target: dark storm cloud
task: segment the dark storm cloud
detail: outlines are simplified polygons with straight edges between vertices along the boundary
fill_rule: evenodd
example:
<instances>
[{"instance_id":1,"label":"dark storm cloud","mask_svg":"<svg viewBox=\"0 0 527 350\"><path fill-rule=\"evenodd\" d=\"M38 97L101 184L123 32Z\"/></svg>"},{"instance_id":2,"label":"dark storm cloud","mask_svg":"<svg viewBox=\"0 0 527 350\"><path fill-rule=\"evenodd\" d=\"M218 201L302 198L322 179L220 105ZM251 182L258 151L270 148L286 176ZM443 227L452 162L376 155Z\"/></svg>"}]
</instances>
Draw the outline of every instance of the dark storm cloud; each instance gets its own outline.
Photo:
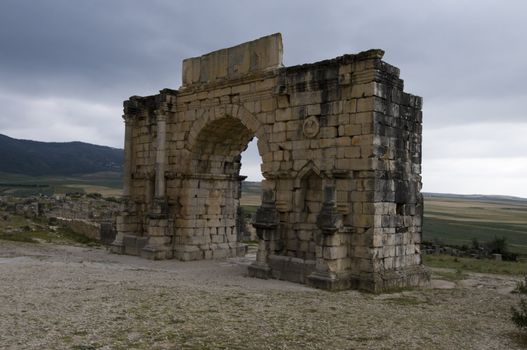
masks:
<instances>
[{"instance_id":1,"label":"dark storm cloud","mask_svg":"<svg viewBox=\"0 0 527 350\"><path fill-rule=\"evenodd\" d=\"M0 3L0 71L3 87L34 94L91 97L109 103L135 93L142 94L154 93L162 87L179 87L181 59L278 31L284 33L286 65L315 61L346 53L378 47L386 50L386 60L400 67L408 89L426 97L426 102L433 103L471 98L501 98L512 95L525 96L527 88L523 82L527 77L527 70L521 68L527 57L523 36L527 29L523 16L527 7L520 2L453 1L429 2L361 2L345 1L337 2L281 1L252 2L246 1L58 1L43 1L7 0Z\"/></svg>"},{"instance_id":2,"label":"dark storm cloud","mask_svg":"<svg viewBox=\"0 0 527 350\"><path fill-rule=\"evenodd\" d=\"M113 88L133 84L143 85L149 80L145 77L148 64L158 68L160 62L166 62L166 52L162 49L156 49L156 38L145 21L140 20L141 11L131 13L123 3L121 9L118 2L89 1L85 2L67 1L10 1L2 3L0 10L0 41L2 45L1 67L2 75L9 79L13 88L39 94L52 95L57 91L74 96L79 95L109 97L106 93Z\"/></svg>"},{"instance_id":3,"label":"dark storm cloud","mask_svg":"<svg viewBox=\"0 0 527 350\"><path fill-rule=\"evenodd\" d=\"M522 149L526 148L523 135L527 122L524 103L527 99L527 46L524 36L527 31L525 16L527 5L524 1L346 1L161 1L97 0L87 1L53 0L44 1L3 0L0 5L0 131L9 135L42 140L79 140L115 146L122 146L121 102L131 95L150 95L165 87L176 88L180 86L181 60L276 32L283 33L285 65L292 65L316 61L372 48L385 49L385 61L399 67L408 91L424 97L424 170L429 158L446 165L449 159L480 159L511 154L527 161Z\"/></svg>"}]
</instances>

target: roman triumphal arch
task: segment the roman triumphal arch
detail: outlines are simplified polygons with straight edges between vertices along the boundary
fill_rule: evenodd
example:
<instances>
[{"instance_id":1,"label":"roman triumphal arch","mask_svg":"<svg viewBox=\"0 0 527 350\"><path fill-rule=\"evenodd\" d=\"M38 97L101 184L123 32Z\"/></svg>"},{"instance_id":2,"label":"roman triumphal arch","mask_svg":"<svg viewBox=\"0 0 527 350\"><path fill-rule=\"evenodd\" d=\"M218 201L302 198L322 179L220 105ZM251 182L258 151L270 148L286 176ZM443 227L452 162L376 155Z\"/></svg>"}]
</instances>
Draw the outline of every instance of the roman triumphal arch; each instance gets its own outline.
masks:
<instances>
[{"instance_id":1,"label":"roman triumphal arch","mask_svg":"<svg viewBox=\"0 0 527 350\"><path fill-rule=\"evenodd\" d=\"M355 288L377 292L400 287L416 286L427 282L430 276L421 264L420 247L422 225L421 166L421 98L404 92L398 69L382 61L383 50L371 50L310 64L283 68L281 35L275 34L257 40L183 61L183 84L179 90L163 89L156 95L144 97L134 96L124 102L125 139L124 193L125 203L117 222L118 234L112 248L114 252L158 259L198 260L238 256L245 253L245 246L238 239L237 216L240 194L240 154L255 135L262 161L263 187L262 205L255 215L253 224L259 237L257 261L249 267L249 276L284 279L332 290Z\"/></svg>"}]
</instances>

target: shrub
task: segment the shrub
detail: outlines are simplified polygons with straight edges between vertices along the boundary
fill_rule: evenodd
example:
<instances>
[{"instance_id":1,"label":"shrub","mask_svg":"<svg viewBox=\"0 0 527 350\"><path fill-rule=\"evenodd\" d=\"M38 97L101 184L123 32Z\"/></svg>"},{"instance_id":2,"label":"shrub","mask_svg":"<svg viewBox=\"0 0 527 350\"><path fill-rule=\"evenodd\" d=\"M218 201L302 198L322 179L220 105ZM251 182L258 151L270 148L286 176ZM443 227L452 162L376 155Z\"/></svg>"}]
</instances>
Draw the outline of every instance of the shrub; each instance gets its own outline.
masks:
<instances>
[{"instance_id":1,"label":"shrub","mask_svg":"<svg viewBox=\"0 0 527 350\"><path fill-rule=\"evenodd\" d=\"M473 238L471 244L472 245L471 248L475 250L479 250L481 246L477 238Z\"/></svg>"},{"instance_id":2,"label":"shrub","mask_svg":"<svg viewBox=\"0 0 527 350\"><path fill-rule=\"evenodd\" d=\"M522 282L518 282L516 287L513 291L513 293L526 294L527 294L527 275L526 277L526 281Z\"/></svg>"},{"instance_id":3,"label":"shrub","mask_svg":"<svg viewBox=\"0 0 527 350\"><path fill-rule=\"evenodd\" d=\"M518 254L513 253L509 251L509 246L507 241L505 237L497 238L499 237L494 237L494 239L485 243L485 247L489 254L501 254L503 260L508 261L517 261L518 257Z\"/></svg>"},{"instance_id":4,"label":"shrub","mask_svg":"<svg viewBox=\"0 0 527 350\"><path fill-rule=\"evenodd\" d=\"M520 302L518 308L514 307L511 307L512 314L511 318L514 324L521 330L527 329L527 300L523 296L527 295L527 277L525 282L519 282L514 292L519 293L520 295Z\"/></svg>"},{"instance_id":5,"label":"shrub","mask_svg":"<svg viewBox=\"0 0 527 350\"><path fill-rule=\"evenodd\" d=\"M109 202L117 203L121 203L121 199L119 198L115 198L117 197L109 196L111 197L106 197L103 199Z\"/></svg>"},{"instance_id":6,"label":"shrub","mask_svg":"<svg viewBox=\"0 0 527 350\"><path fill-rule=\"evenodd\" d=\"M509 250L507 241L505 237L497 238L499 237L494 237L494 239L486 243L486 246L488 250L491 254L500 254L504 255L508 253Z\"/></svg>"},{"instance_id":7,"label":"shrub","mask_svg":"<svg viewBox=\"0 0 527 350\"><path fill-rule=\"evenodd\" d=\"M512 307L512 316L511 318L515 325L522 330L527 328L527 303L525 299L521 297L519 308Z\"/></svg>"}]
</instances>

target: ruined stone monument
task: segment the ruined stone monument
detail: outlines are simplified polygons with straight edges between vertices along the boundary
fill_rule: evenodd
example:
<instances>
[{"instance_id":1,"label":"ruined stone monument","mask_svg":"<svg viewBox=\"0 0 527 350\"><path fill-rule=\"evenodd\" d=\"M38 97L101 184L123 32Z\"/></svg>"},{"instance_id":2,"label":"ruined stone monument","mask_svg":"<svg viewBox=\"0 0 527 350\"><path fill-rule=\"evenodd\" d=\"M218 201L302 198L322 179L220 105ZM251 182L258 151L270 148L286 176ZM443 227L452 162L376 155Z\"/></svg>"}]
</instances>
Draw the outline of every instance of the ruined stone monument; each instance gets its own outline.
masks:
<instances>
[{"instance_id":1,"label":"ruined stone monument","mask_svg":"<svg viewBox=\"0 0 527 350\"><path fill-rule=\"evenodd\" d=\"M274 34L257 40L183 61L183 83L179 90L163 89L156 95L144 97L134 96L124 102L125 137L124 206L117 222L118 233L112 251L155 259L197 260L231 257L245 253L245 247L237 241L237 217L240 194L240 156L254 136L258 138L258 149L262 160L263 198L253 224L259 237L257 260L249 269L249 276L284 279L331 290L355 288L375 292L396 288L421 285L430 279L421 263L420 246L422 225L421 166L422 99L404 92L398 69L382 61L383 50L371 50L310 64L283 68L281 34Z\"/></svg>"}]
</instances>

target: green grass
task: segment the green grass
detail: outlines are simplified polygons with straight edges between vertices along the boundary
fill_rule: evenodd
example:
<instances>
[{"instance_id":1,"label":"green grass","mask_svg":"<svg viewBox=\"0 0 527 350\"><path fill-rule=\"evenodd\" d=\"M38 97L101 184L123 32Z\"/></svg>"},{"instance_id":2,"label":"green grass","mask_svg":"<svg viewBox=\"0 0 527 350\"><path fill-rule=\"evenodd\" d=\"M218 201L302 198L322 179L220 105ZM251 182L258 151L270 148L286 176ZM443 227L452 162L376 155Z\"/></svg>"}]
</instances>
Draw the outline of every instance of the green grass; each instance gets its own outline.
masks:
<instances>
[{"instance_id":1,"label":"green grass","mask_svg":"<svg viewBox=\"0 0 527 350\"><path fill-rule=\"evenodd\" d=\"M22 197L41 194L46 195L60 194L71 192L105 192L102 194L117 195L122 187L122 176L118 173L102 173L74 176L40 176L36 177L24 175L4 173L0 172L0 195L10 195Z\"/></svg>"},{"instance_id":2,"label":"green grass","mask_svg":"<svg viewBox=\"0 0 527 350\"><path fill-rule=\"evenodd\" d=\"M47 224L44 220L37 219L33 220L16 215L11 215L7 221L0 221L0 240L6 240L33 243L43 242L63 243L94 244L98 244L97 242L85 236L76 233L66 227L59 226L56 231L49 230ZM9 232L16 229L21 229L17 232ZM25 230L22 228L29 228Z\"/></svg>"},{"instance_id":3,"label":"green grass","mask_svg":"<svg viewBox=\"0 0 527 350\"><path fill-rule=\"evenodd\" d=\"M449 281L454 282L460 281L461 280L466 279L467 275L461 270L457 269L459 270L453 271L434 271L433 273L434 277L436 277L440 279Z\"/></svg>"},{"instance_id":4,"label":"green grass","mask_svg":"<svg viewBox=\"0 0 527 350\"><path fill-rule=\"evenodd\" d=\"M423 255L423 263L428 267L447 268L456 270L455 274L463 272L470 272L496 274L522 276L527 274L527 262L523 261L519 262L502 261L498 261L487 259L480 259L455 257L444 255ZM450 276L451 280L456 276L452 275Z\"/></svg>"},{"instance_id":5,"label":"green grass","mask_svg":"<svg viewBox=\"0 0 527 350\"><path fill-rule=\"evenodd\" d=\"M18 242L34 243L38 243L38 241L34 239L35 238L31 236L24 232L25 233L8 234L4 233L0 233L0 240L6 240Z\"/></svg>"},{"instance_id":6,"label":"green grass","mask_svg":"<svg viewBox=\"0 0 527 350\"><path fill-rule=\"evenodd\" d=\"M527 254L527 225L513 224L502 222L489 222L459 221L426 217L425 215L423 225L423 240L428 241L432 241L437 240L445 244L450 244L460 246L464 244L469 245L475 237L479 242L491 241L496 237L500 238L505 237L511 251L516 253Z\"/></svg>"},{"instance_id":7,"label":"green grass","mask_svg":"<svg viewBox=\"0 0 527 350\"><path fill-rule=\"evenodd\" d=\"M245 215L248 216L250 215L251 216L256 213L256 212L259 207L260 206L254 205L243 205L241 206Z\"/></svg>"},{"instance_id":8,"label":"green grass","mask_svg":"<svg viewBox=\"0 0 527 350\"><path fill-rule=\"evenodd\" d=\"M5 240L32 243L38 243L42 241L50 243L75 243L91 245L97 245L96 241L84 236L71 231L71 230L64 228L60 228L57 232L47 231L36 231L22 232L10 233L0 232L0 240Z\"/></svg>"},{"instance_id":9,"label":"green grass","mask_svg":"<svg viewBox=\"0 0 527 350\"><path fill-rule=\"evenodd\" d=\"M31 231L27 232L5 233L0 233L0 239L9 241L33 243L39 243L42 241L50 243L75 243L93 245L97 245L96 241L67 229L65 228L60 228L57 232L47 231Z\"/></svg>"},{"instance_id":10,"label":"green grass","mask_svg":"<svg viewBox=\"0 0 527 350\"><path fill-rule=\"evenodd\" d=\"M492 201L488 199L479 201L474 199L464 198L451 198L447 196L443 197L425 198L424 209L423 234L423 241L437 241L447 244L460 246L464 244L469 245L474 238L481 242L491 241L495 238L505 237L511 251L520 254L527 254L527 201L501 199Z\"/></svg>"},{"instance_id":11,"label":"green grass","mask_svg":"<svg viewBox=\"0 0 527 350\"><path fill-rule=\"evenodd\" d=\"M261 186L261 182L242 181L242 191L244 194L251 195L255 195L260 196L262 191Z\"/></svg>"}]
</instances>

